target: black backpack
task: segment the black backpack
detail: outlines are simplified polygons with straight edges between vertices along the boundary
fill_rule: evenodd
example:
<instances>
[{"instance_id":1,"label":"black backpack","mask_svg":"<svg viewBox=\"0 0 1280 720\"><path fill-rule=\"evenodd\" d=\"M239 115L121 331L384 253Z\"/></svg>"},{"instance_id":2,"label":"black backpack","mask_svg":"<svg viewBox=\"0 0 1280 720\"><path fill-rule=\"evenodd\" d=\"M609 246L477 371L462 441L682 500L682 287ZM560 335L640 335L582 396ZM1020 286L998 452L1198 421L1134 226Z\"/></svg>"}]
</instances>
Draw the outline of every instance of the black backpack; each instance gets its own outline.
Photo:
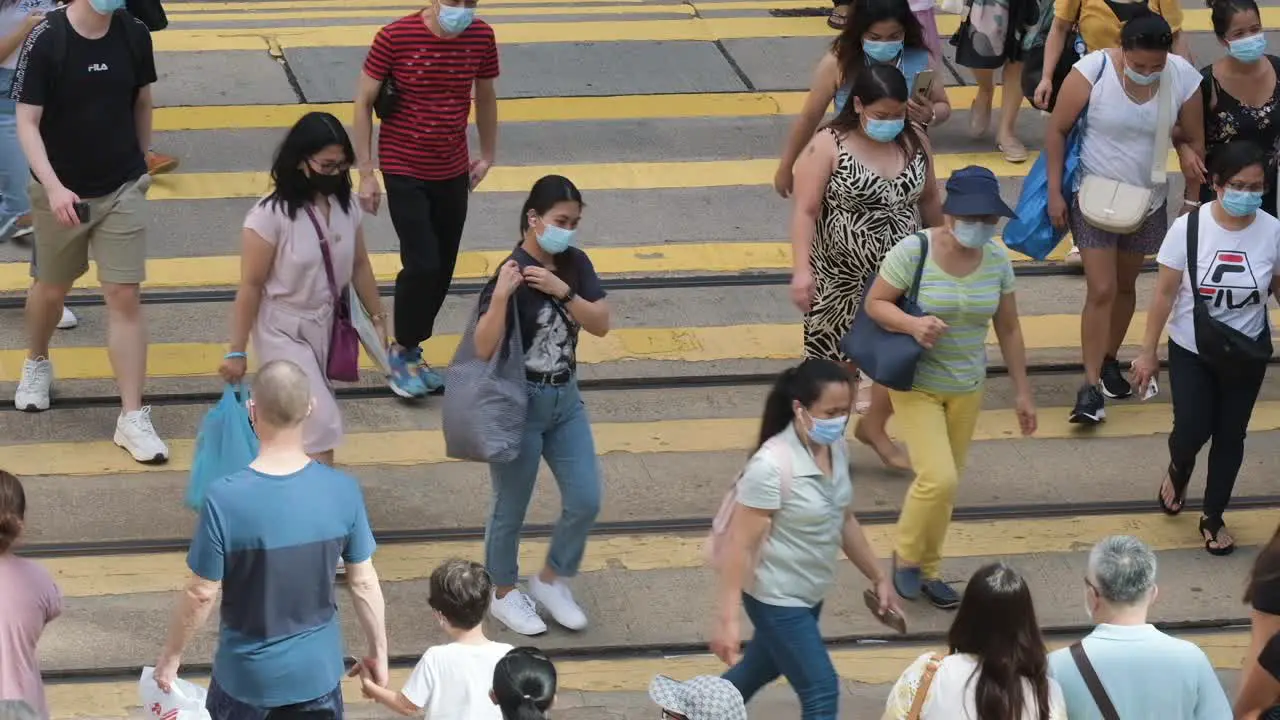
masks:
<instances>
[{"instance_id":1,"label":"black backpack","mask_svg":"<svg viewBox=\"0 0 1280 720\"><path fill-rule=\"evenodd\" d=\"M155 32L167 29L167 16L160 0L126 0L126 10L145 25L150 31Z\"/></svg>"},{"instance_id":2,"label":"black backpack","mask_svg":"<svg viewBox=\"0 0 1280 720\"><path fill-rule=\"evenodd\" d=\"M44 32L49 34L49 39L53 61L52 77L56 78L61 77L68 52L67 33L72 32L69 21L66 16L65 5L47 14L45 20L47 26ZM140 29L133 26L140 21L127 10L118 10L113 15L112 24L121 23L126 35L132 64L136 74L140 75L138 69L144 50L138 40Z\"/></svg>"}]
</instances>

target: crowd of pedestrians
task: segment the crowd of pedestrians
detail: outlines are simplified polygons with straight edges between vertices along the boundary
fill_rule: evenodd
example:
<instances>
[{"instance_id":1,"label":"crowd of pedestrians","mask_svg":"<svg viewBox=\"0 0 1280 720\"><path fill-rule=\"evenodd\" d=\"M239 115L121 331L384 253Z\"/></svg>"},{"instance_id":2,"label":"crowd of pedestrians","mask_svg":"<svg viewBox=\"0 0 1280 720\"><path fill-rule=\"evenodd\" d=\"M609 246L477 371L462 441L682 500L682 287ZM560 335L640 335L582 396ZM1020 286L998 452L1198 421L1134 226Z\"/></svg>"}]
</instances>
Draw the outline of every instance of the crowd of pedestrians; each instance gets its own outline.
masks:
<instances>
[{"instance_id":1,"label":"crowd of pedestrians","mask_svg":"<svg viewBox=\"0 0 1280 720\"><path fill-rule=\"evenodd\" d=\"M341 716L343 676L357 677L365 696L405 716L541 719L555 702L556 668L541 652L489 640L485 617L528 637L548 630L540 610L571 631L590 623L571 590L602 502L603 480L576 374L579 332L604 337L612 324L607 296L577 233L586 203L571 178L551 174L535 182L513 226L513 249L484 287L474 307L465 352L491 366L517 356L518 434L512 447L486 456L492 486L482 562L452 559L431 573L428 603L451 642L427 649L402 689L390 689L384 599L373 559L376 545L358 482L332 465L344 431L333 382L350 378L355 348L336 328L357 311L369 316L394 394L412 400L443 388L447 374L422 360L454 273L471 193L495 163L498 134L496 38L470 0L437 0L378 32L357 83L352 141L339 118L308 112L286 134L271 166L272 191L249 209L241 233L241 280L231 312L230 348L217 370L228 383L241 383L256 353L248 415L261 446L254 461L207 488L187 560L193 576L179 598L154 677L168 691L193 637L218 605L221 624L207 706L214 719L262 718L282 710ZM1229 718L1233 711L1203 652L1146 622L1156 596L1156 557L1137 537L1108 537L1091 550L1083 593L1096 630L1074 646L1047 654L1026 580L1006 563L981 567L961 593L942 580L946 535L984 396L987 331L994 329L1015 393L1014 410L1024 436L1037 429L1009 253L995 240L1001 219L1013 216L990 169L962 167L939 186L929 132L950 117L933 9L905 0L839 1L831 22L842 30L817 65L805 105L786 139L774 187L793 202L791 300L804 317L803 362L781 374L766 400L756 445L713 532L715 618L710 647L729 667L722 678L655 679L650 691L666 718L738 720L758 690L784 676L800 698L802 720L835 720L841 687L818 624L842 552L868 580L867 608L889 627L906 628L906 600L957 610L943 653L923 653L891 689L885 717L998 719ZM1166 514L1181 512L1197 454L1212 442L1200 535L1213 556L1235 549L1224 519L1271 348L1266 301L1277 289L1280 223L1274 216L1277 73L1254 0L1213 0L1213 26L1228 55L1198 72L1187 55L1177 1L1057 0L1043 53L1046 69L1080 45L1086 49L1056 85L1047 70L1030 95L1051 114L1045 133L1047 223L1070 229L1086 275L1081 335L1084 375L1070 421L1102 423L1106 400L1156 392L1159 340L1166 327L1174 414L1166 472L1154 499ZM61 7L0 3L0 78L10 77L12 104L0 108L0 236L34 236L26 319L29 346L14 404L23 411L47 410L54 373L47 351L70 287L95 261L109 312L108 347L122 402L114 441L141 463L165 462L170 454L142 404L147 341L138 288L145 276L145 194L151 175L172 162L151 152L151 89L157 75L148 28L110 0L74 0ZM0 644L0 697L21 699L46 718L34 644L62 608L57 588L41 566L13 555L26 508L18 478L0 472L0 588ZM1009 163L1029 159L1016 127L1028 34L1049 5L973 0L953 44L980 82L968 130L977 137L990 131L996 68L1005 86L996 144ZM1252 719L1280 702L1279 533L1259 557L1247 592L1255 623L1235 715ZM888 564L876 557L854 513L848 434L892 468L912 472ZM544 562L520 588L519 536L543 459L553 472L563 503ZM384 190L402 261L391 312L383 309L362 228L363 215L379 213ZM1136 275L1153 252L1160 267L1142 345L1127 374L1119 356L1136 304ZM366 650L345 664L334 569L341 565ZM1170 225L1165 156L1176 149L1188 188ZM1100 219L1094 187L1105 187L1136 210L1130 222ZM473 105L480 151L473 157L466 134ZM745 613L755 631L744 650L740 623ZM885 429L894 412L902 447Z\"/></svg>"}]
</instances>

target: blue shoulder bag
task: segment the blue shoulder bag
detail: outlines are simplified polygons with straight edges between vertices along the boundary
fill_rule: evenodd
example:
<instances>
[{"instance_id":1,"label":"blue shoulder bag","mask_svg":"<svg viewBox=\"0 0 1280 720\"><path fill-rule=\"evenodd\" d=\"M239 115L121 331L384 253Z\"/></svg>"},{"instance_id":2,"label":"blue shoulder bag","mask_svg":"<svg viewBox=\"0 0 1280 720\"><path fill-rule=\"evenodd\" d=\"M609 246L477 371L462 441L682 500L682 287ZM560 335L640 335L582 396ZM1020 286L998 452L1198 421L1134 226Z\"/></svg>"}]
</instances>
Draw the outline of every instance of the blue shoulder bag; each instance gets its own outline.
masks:
<instances>
[{"instance_id":1,"label":"blue shoulder bag","mask_svg":"<svg viewBox=\"0 0 1280 720\"><path fill-rule=\"evenodd\" d=\"M887 330L874 321L866 312L867 295L877 275L874 271L867 279L861 303L855 315L852 327L839 344L842 351L851 358L861 371L876 383L895 390L908 391L912 389L917 366L924 349L911 335ZM904 313L916 317L926 316L917 301L923 273L929 250L928 235L922 231L914 234L921 248L920 255L911 286L897 301L897 305Z\"/></svg>"}]
</instances>

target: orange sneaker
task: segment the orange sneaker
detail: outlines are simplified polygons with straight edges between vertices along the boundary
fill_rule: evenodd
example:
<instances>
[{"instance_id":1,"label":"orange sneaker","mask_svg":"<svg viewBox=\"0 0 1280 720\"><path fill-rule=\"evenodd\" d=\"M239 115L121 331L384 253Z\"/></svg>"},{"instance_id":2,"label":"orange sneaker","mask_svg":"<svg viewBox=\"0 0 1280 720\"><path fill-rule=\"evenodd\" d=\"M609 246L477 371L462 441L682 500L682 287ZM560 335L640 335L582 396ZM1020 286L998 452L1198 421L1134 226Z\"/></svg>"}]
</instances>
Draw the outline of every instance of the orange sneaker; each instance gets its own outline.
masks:
<instances>
[{"instance_id":1,"label":"orange sneaker","mask_svg":"<svg viewBox=\"0 0 1280 720\"><path fill-rule=\"evenodd\" d=\"M18 218L15 224L12 239L21 243L29 243L33 233L32 216L28 213Z\"/></svg>"},{"instance_id":2,"label":"orange sneaker","mask_svg":"<svg viewBox=\"0 0 1280 720\"><path fill-rule=\"evenodd\" d=\"M177 168L179 162L177 158L153 151L148 151L146 157L149 174L154 175L162 174L170 172Z\"/></svg>"}]
</instances>

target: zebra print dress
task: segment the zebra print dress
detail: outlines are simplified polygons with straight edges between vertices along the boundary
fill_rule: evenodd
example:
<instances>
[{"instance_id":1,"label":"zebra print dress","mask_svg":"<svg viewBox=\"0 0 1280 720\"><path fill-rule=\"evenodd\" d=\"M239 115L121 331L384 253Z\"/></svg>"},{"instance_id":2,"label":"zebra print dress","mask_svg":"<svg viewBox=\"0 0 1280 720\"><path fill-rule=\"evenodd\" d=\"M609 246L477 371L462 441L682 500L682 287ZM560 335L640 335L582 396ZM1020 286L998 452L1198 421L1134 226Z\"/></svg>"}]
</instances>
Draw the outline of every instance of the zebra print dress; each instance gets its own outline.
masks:
<instances>
[{"instance_id":1,"label":"zebra print dress","mask_svg":"<svg viewBox=\"0 0 1280 720\"><path fill-rule=\"evenodd\" d=\"M924 189L927 172L926 156L918 149L896 178L887 180L853 156L833 129L828 129L836 139L839 155L837 166L826 187L811 253L811 267L815 280L814 302L804 321L804 354L806 358L822 358L845 362L851 361L838 348L839 341L848 332L861 299L868 276L877 270L885 254L902 238L918 230L920 223L918 204Z\"/></svg>"}]
</instances>

